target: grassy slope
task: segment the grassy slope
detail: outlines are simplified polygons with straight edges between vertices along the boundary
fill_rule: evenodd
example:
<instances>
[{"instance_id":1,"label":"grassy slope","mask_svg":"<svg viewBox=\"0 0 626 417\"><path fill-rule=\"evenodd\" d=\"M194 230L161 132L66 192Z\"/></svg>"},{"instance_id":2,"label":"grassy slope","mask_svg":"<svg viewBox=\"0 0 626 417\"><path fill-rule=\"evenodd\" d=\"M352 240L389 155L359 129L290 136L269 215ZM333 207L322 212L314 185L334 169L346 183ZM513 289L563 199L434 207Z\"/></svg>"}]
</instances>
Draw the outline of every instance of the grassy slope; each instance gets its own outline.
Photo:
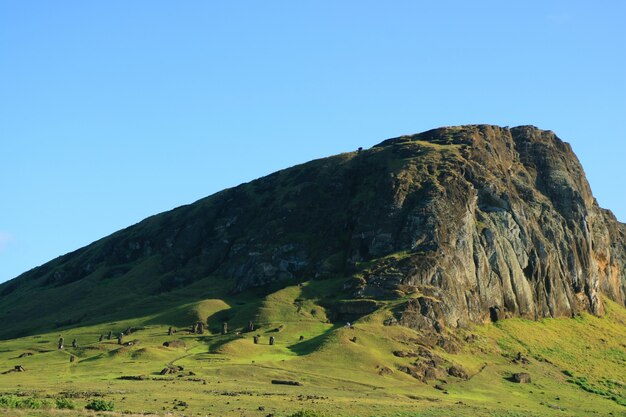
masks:
<instances>
[{"instance_id":1,"label":"grassy slope","mask_svg":"<svg viewBox=\"0 0 626 417\"><path fill-rule=\"evenodd\" d=\"M452 364L462 365L473 377L467 381L447 376L447 394L433 387L435 383L423 384L396 369L412 360L394 357L392 351L415 349L411 342L418 334L402 326L382 326L383 319L389 315L391 304L357 321L354 330L329 323L324 310L318 303L332 298L340 281L327 280L311 282L278 290L262 298L244 295L236 300L212 299L189 303L160 314L129 320L83 327L62 331L67 346L76 337L80 345L78 349L56 350L59 333L48 333L0 342L0 372L21 364L28 372L0 375L0 392L42 397L71 396L80 408L97 395L114 402L117 410L123 412L187 415L285 415L298 409L313 409L330 415L425 416L454 415L524 416L533 415L626 415L626 391L626 309L608 302L607 315L602 318L585 315L572 319L552 319L533 322L514 318L459 334L462 339L472 333L474 341L464 343L461 352L452 355L439 349L436 353ZM125 340L139 339L137 346L120 347L113 341L97 342L98 335L111 329L116 332L130 326L146 326ZM211 333L200 336L179 331L174 337L167 337L167 325L183 326L208 317ZM260 326L261 344L253 345L251 333L233 334L244 327L250 319ZM530 384L515 384L505 379L511 372L529 371L534 381ZM169 363L185 366L184 376L159 376L158 372ZM304 386L296 387L269 384L271 379L289 379L301 381ZM511 361L519 351L531 359L529 365L517 365ZM168 340L184 340L185 348L168 348L161 345ZM136 381L116 379L124 375L144 375L151 379ZM222 337L219 332L223 320L228 320L231 333ZM383 377L377 372L384 366L394 372ZM35 412L34 415L68 414L60 411ZM276 336L276 346L268 346L268 338ZM23 352L33 352L32 357L16 358ZM68 360L71 354L78 358L73 364ZM349 340L356 335L356 343Z\"/></svg>"}]
</instances>

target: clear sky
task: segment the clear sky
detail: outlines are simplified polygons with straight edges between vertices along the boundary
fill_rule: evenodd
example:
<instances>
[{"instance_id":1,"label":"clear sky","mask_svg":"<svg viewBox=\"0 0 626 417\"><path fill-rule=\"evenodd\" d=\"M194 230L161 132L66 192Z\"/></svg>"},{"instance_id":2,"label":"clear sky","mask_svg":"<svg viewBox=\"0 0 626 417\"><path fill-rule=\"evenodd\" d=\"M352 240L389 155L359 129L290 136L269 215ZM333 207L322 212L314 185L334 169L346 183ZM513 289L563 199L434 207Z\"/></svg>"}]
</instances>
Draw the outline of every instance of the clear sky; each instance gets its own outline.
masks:
<instances>
[{"instance_id":1,"label":"clear sky","mask_svg":"<svg viewBox=\"0 0 626 417\"><path fill-rule=\"evenodd\" d=\"M375 144L384 139L446 125L485 123L513 126L527 123L553 131L570 143L582 162L599 203L626 222L626 28L626 2L622 1L219 1L52 1L0 0L0 282L151 215L193 201L223 189L308 160Z\"/></svg>"}]
</instances>

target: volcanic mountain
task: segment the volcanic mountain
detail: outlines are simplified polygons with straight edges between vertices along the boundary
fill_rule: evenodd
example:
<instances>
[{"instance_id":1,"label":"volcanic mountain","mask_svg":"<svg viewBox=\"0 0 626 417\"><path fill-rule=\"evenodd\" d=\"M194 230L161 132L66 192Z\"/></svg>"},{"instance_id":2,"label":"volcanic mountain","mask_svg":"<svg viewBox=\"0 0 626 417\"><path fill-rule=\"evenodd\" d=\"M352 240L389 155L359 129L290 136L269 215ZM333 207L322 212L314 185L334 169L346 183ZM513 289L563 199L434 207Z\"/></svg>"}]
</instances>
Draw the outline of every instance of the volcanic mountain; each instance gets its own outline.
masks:
<instances>
[{"instance_id":1,"label":"volcanic mountain","mask_svg":"<svg viewBox=\"0 0 626 417\"><path fill-rule=\"evenodd\" d=\"M509 129L485 124L435 129L418 134L389 139L373 147L308 162L220 192L196 202L150 218L29 271L0 286L0 338L10 338L47 330L157 313L180 302L225 297L235 301L242 294L266 294L286 286L311 281L340 280L341 285L318 302L327 308L330 321L351 320L373 312L388 300L398 302L388 323L436 333L511 317L534 319L549 317L569 317L585 311L602 316L606 298L624 306L626 302L626 225L619 223L610 211L598 207L582 168L570 146L552 132L525 125Z\"/></svg>"}]
</instances>

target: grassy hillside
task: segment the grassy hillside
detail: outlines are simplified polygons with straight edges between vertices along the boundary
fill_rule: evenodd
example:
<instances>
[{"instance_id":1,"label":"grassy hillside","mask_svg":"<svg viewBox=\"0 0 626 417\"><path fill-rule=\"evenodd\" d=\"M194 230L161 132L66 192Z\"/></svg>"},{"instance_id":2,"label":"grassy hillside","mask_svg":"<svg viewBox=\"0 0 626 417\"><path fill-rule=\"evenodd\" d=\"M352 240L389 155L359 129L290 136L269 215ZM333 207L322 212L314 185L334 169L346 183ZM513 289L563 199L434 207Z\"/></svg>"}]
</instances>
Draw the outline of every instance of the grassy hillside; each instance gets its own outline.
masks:
<instances>
[{"instance_id":1,"label":"grassy hillside","mask_svg":"<svg viewBox=\"0 0 626 417\"><path fill-rule=\"evenodd\" d=\"M266 295L244 294L236 299L218 298L191 301L158 314L47 333L0 342L0 372L22 366L26 371L0 374L0 404L44 407L36 410L4 409L5 415L70 415L68 411L56 409L57 402L76 406L71 415L91 413L83 408L95 399L114 403L114 413L235 416L287 416L303 409L330 416L473 416L626 415L626 309L608 301L606 314L602 319L585 313L573 319L545 319L537 322L520 319L510 319L447 335L448 346L429 342L429 335L398 325L385 325L400 301L379 302L378 309L355 320L352 328L328 320L326 305L341 302L335 298L343 281L328 279L268 291ZM422 382L402 370L426 359L401 355L397 352L412 353L426 350L440 361L437 378ZM130 326L138 329L123 339L136 342L131 346L120 346L115 339L98 342L98 336L112 330L114 335ZM208 332L202 335L185 332L197 320L208 322ZM527 371L533 382L522 385L509 380L510 375ZM451 376L446 371L453 366L466 372L467 379ZM300 386L274 385L271 380L298 381ZM158 374L168 366L184 368L172 374ZM230 325L228 335L219 334L224 320ZM58 337L64 337L66 348L57 350ZM529 363L514 363L519 351ZM250 320L259 328L252 332L246 332ZM169 325L179 330L171 336L167 335ZM270 335L276 338L275 346L268 345ZM78 348L71 348L72 339L77 338ZM259 344L253 344L253 335L259 335ZM168 348L163 342L179 341Z\"/></svg>"}]
</instances>

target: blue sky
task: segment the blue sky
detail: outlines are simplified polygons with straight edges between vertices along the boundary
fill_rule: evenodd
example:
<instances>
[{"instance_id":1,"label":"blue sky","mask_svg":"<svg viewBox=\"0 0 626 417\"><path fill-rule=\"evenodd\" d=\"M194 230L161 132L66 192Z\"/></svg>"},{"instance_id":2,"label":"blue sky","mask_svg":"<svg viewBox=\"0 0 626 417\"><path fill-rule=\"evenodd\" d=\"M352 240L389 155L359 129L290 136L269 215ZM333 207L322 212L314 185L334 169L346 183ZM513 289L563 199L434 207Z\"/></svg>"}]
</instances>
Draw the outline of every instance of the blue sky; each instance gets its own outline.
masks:
<instances>
[{"instance_id":1,"label":"blue sky","mask_svg":"<svg viewBox=\"0 0 626 417\"><path fill-rule=\"evenodd\" d=\"M582 162L599 203L626 222L626 186L624 182L626 99L626 2L618 1L277 1L179 2L145 1L50 1L2 0L0 10L0 282L158 212L189 203L217 191L311 159L373 145L387 138L441 126L474 123L509 125L531 124L553 131L570 143Z\"/></svg>"}]
</instances>

